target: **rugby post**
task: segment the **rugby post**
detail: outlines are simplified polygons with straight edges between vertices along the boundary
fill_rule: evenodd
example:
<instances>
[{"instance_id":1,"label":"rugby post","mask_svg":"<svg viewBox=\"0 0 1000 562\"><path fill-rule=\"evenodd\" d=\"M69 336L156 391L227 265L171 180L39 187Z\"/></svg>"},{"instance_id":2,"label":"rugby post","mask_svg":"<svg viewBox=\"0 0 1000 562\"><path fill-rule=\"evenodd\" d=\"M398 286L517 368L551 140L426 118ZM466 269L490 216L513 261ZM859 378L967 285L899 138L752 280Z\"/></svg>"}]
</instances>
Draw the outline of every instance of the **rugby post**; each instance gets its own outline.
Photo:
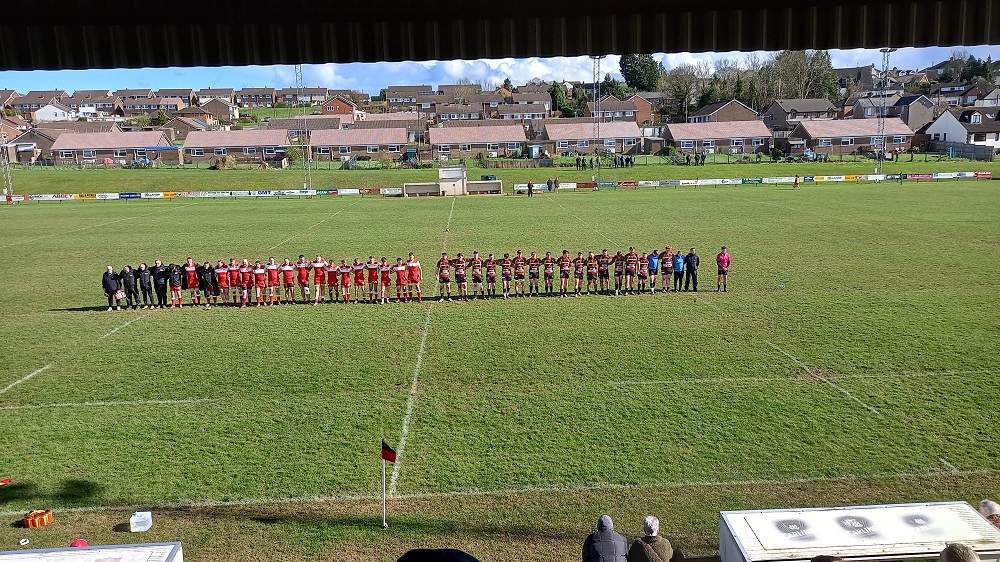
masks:
<instances>
[{"instance_id":1,"label":"rugby post","mask_svg":"<svg viewBox=\"0 0 1000 562\"><path fill-rule=\"evenodd\" d=\"M388 527L386 515L386 461L396 463L396 451L388 445L388 444L383 437L381 445L382 477L382 492L383 500L382 505L383 525L383 529L387 529Z\"/></svg>"}]
</instances>

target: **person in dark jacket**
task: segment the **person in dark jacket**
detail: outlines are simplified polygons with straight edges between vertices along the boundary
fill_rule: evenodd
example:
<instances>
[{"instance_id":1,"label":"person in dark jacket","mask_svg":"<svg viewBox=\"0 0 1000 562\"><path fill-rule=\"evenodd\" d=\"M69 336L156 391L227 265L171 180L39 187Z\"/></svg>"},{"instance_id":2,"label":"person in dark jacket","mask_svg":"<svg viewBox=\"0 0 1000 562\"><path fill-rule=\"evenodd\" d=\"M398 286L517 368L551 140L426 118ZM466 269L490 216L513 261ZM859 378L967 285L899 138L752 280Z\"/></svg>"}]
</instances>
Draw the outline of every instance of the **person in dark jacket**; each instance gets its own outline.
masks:
<instances>
[{"instance_id":1,"label":"person in dark jacket","mask_svg":"<svg viewBox=\"0 0 1000 562\"><path fill-rule=\"evenodd\" d=\"M166 308L167 294L169 278L169 269L158 259L154 261L154 266L151 270L151 274L159 308Z\"/></svg>"},{"instance_id":2,"label":"person in dark jacket","mask_svg":"<svg viewBox=\"0 0 1000 562\"><path fill-rule=\"evenodd\" d=\"M644 525L645 536L635 541L632 545L627 556L629 562L669 562L673 554L673 548L669 541L659 536L659 521L657 517L650 515L644 519Z\"/></svg>"},{"instance_id":3,"label":"person in dark jacket","mask_svg":"<svg viewBox=\"0 0 1000 562\"><path fill-rule=\"evenodd\" d=\"M698 280L697 273L700 262L700 257L696 254L696 250L693 246L685 257L684 262L685 277L684 290L686 293L693 285L693 291L698 292Z\"/></svg>"},{"instance_id":4,"label":"person in dark jacket","mask_svg":"<svg viewBox=\"0 0 1000 562\"><path fill-rule=\"evenodd\" d=\"M116 294L120 289L120 283L117 275L111 265L108 265L102 277L102 287L107 298L108 302L108 311L112 311L114 307L121 311L120 300Z\"/></svg>"},{"instance_id":5,"label":"person in dark jacket","mask_svg":"<svg viewBox=\"0 0 1000 562\"><path fill-rule=\"evenodd\" d=\"M212 298L216 298L219 293L218 279L214 267L207 261L202 265L197 268L197 276L199 283L199 288L202 294L205 298L205 309L209 309Z\"/></svg>"},{"instance_id":6,"label":"person in dark jacket","mask_svg":"<svg viewBox=\"0 0 1000 562\"><path fill-rule=\"evenodd\" d=\"M147 264L143 261L136 271L137 282L141 293L142 305L142 309L152 308L154 305L152 285L152 273Z\"/></svg>"},{"instance_id":7,"label":"person in dark jacket","mask_svg":"<svg viewBox=\"0 0 1000 562\"><path fill-rule=\"evenodd\" d=\"M601 515L598 521L597 530L586 538L583 546L582 557L583 562L626 562L629 547L626 537L614 530L611 517L607 515Z\"/></svg>"},{"instance_id":8,"label":"person in dark jacket","mask_svg":"<svg viewBox=\"0 0 1000 562\"><path fill-rule=\"evenodd\" d=\"M186 284L186 277L178 264L171 263L168 267L168 274L171 304L169 308L183 308L183 299L182 292Z\"/></svg>"},{"instance_id":9,"label":"person in dark jacket","mask_svg":"<svg viewBox=\"0 0 1000 562\"><path fill-rule=\"evenodd\" d=\"M125 294L126 304L126 308L138 309L139 296L137 288L137 276L135 271L130 265L126 265L118 275L122 289Z\"/></svg>"}]
</instances>

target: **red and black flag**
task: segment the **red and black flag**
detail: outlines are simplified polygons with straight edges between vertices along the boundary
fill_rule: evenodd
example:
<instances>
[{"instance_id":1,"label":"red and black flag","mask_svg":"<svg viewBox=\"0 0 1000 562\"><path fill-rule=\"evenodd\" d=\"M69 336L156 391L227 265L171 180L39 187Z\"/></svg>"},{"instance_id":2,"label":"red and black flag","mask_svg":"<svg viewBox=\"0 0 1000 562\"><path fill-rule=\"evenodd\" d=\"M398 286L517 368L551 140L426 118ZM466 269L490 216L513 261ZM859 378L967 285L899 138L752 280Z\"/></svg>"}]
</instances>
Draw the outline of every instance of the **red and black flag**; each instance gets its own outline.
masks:
<instances>
[{"instance_id":1,"label":"red and black flag","mask_svg":"<svg viewBox=\"0 0 1000 562\"><path fill-rule=\"evenodd\" d=\"M385 460L394 463L396 462L397 455L395 450L388 445L388 444L383 437L382 441L381 452L381 457Z\"/></svg>"}]
</instances>

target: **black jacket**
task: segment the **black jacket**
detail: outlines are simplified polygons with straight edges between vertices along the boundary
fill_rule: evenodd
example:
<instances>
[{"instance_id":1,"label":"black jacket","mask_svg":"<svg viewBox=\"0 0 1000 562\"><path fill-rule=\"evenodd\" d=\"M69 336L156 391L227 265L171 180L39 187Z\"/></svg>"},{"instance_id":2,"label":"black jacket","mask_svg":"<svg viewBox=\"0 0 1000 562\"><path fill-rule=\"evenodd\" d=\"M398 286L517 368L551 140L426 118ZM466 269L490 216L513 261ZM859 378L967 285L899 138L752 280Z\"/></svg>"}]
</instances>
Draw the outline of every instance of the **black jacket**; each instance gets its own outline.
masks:
<instances>
[{"instance_id":1,"label":"black jacket","mask_svg":"<svg viewBox=\"0 0 1000 562\"><path fill-rule=\"evenodd\" d=\"M176 287L186 288L186 275L184 275L182 269L175 264L171 264L168 269L169 286Z\"/></svg>"},{"instance_id":2,"label":"black jacket","mask_svg":"<svg viewBox=\"0 0 1000 562\"><path fill-rule=\"evenodd\" d=\"M149 290L151 288L152 278L152 270L148 268L144 270L140 269L136 269L135 272L138 283L141 288Z\"/></svg>"},{"instance_id":3,"label":"black jacket","mask_svg":"<svg viewBox=\"0 0 1000 562\"><path fill-rule=\"evenodd\" d=\"M106 294L110 295L120 290L120 286L118 277L116 273L106 271L102 277L102 286Z\"/></svg>"},{"instance_id":4,"label":"black jacket","mask_svg":"<svg viewBox=\"0 0 1000 562\"><path fill-rule=\"evenodd\" d=\"M136 280L137 282L136 270L132 269L125 271L124 269L117 275L125 292L136 292Z\"/></svg>"},{"instance_id":5,"label":"black jacket","mask_svg":"<svg viewBox=\"0 0 1000 562\"><path fill-rule=\"evenodd\" d=\"M582 558L583 562L626 562L626 558L629 548L628 542L624 536L611 529L603 529L594 532L586 538L583 548Z\"/></svg>"},{"instance_id":6,"label":"black jacket","mask_svg":"<svg viewBox=\"0 0 1000 562\"><path fill-rule=\"evenodd\" d=\"M697 271L698 267L700 264L700 257L696 254L689 253L685 257L685 270L690 271Z\"/></svg>"},{"instance_id":7,"label":"black jacket","mask_svg":"<svg viewBox=\"0 0 1000 562\"><path fill-rule=\"evenodd\" d=\"M168 267L164 265L158 266L154 266L150 268L151 276L155 284L159 286L165 285L168 283L169 275Z\"/></svg>"},{"instance_id":8,"label":"black jacket","mask_svg":"<svg viewBox=\"0 0 1000 562\"><path fill-rule=\"evenodd\" d=\"M202 291L207 291L210 287L213 292L219 293L217 276L213 267L196 266L196 272L199 283L199 289Z\"/></svg>"}]
</instances>

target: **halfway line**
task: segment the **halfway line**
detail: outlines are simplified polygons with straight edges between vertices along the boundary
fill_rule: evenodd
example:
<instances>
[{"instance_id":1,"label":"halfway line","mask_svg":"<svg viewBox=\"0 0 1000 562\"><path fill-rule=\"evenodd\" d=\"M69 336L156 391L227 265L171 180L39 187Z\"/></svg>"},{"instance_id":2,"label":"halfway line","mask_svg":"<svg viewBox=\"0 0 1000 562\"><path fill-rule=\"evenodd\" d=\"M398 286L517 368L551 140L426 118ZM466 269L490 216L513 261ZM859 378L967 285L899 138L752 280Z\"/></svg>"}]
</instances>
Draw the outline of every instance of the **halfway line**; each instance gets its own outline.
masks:
<instances>
[{"instance_id":1,"label":"halfway line","mask_svg":"<svg viewBox=\"0 0 1000 562\"><path fill-rule=\"evenodd\" d=\"M829 379L817 375L805 364L789 353L770 341L764 342L790 359L809 374L813 378L831 386L839 391L847 397L860 405L874 415L879 415L878 411L853 395L847 390Z\"/></svg>"},{"instance_id":2,"label":"halfway line","mask_svg":"<svg viewBox=\"0 0 1000 562\"><path fill-rule=\"evenodd\" d=\"M112 335L118 331L128 326L132 323L147 316L144 314L129 321L124 324L117 327L100 337L103 339Z\"/></svg>"},{"instance_id":3,"label":"halfway line","mask_svg":"<svg viewBox=\"0 0 1000 562\"><path fill-rule=\"evenodd\" d=\"M186 404L193 403L209 402L214 400L205 398L198 398L194 399L162 400L113 401L100 401L73 403L61 403L51 404L29 405L0 406L0 411L9 410L23 410L34 409L57 408L98 407L119 406L142 405Z\"/></svg>"},{"instance_id":4,"label":"halfway line","mask_svg":"<svg viewBox=\"0 0 1000 562\"><path fill-rule=\"evenodd\" d=\"M393 467L388 494L390 497L394 497L401 468L402 458L403 457L415 400L417 387L422 364L422 360L425 350L425 346L429 330L429 326L434 303L431 303L428 309L416 363L412 384L409 393L405 415L403 420L402 433L397 449L397 459Z\"/></svg>"}]
</instances>

